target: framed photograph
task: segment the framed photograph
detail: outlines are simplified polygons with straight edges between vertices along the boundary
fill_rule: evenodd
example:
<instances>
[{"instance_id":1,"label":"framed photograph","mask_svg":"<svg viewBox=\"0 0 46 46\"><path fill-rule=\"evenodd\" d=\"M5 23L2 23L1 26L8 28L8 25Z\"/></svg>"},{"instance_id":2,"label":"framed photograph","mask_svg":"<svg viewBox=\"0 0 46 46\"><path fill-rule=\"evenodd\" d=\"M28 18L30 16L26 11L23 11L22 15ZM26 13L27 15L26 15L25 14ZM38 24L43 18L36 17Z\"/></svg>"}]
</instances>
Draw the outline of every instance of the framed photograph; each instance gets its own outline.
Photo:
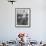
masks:
<instances>
[{"instance_id":1,"label":"framed photograph","mask_svg":"<svg viewBox=\"0 0 46 46\"><path fill-rule=\"evenodd\" d=\"M31 9L29 8L15 8L15 26L18 27L30 27L31 25Z\"/></svg>"}]
</instances>

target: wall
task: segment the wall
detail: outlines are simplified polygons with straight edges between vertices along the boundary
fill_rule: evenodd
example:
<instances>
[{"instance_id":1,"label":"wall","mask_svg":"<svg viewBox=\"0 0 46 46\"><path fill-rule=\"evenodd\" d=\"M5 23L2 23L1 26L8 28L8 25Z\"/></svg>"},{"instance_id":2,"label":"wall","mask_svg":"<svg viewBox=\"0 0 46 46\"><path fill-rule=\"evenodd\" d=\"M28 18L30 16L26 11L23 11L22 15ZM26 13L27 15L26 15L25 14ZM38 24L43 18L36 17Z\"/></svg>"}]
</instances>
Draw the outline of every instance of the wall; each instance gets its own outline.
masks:
<instances>
[{"instance_id":1,"label":"wall","mask_svg":"<svg viewBox=\"0 0 46 46\"><path fill-rule=\"evenodd\" d=\"M0 0L0 41L5 40L5 41L8 40L15 40L19 32L24 32L30 34L31 39L39 41L42 40L46 40L46 36L45 38L46 32L45 34L46 30L45 32L46 28L45 29L46 26L46 20L45 22L46 18L46 15L45 10L46 12L45 7L45 3L44 5L45 0L44 1L42 0L17 0L16 4L15 2L13 6L11 3L7 2L7 0ZM31 8L31 27L29 28L16 28L15 25L15 8Z\"/></svg>"}]
</instances>

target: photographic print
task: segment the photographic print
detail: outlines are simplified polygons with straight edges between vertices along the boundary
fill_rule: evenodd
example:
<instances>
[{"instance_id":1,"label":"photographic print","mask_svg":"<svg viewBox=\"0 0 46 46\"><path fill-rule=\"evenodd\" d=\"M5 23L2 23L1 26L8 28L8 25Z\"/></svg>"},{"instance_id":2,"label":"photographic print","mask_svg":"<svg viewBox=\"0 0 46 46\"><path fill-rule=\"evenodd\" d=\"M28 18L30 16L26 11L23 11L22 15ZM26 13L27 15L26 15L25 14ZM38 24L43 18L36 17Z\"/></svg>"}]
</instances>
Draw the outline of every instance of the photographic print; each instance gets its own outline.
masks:
<instances>
[{"instance_id":1,"label":"photographic print","mask_svg":"<svg viewBox=\"0 0 46 46\"><path fill-rule=\"evenodd\" d=\"M15 11L15 26L18 27L30 27L30 25L31 19L30 21L31 17L31 12L30 8L16 8Z\"/></svg>"}]
</instances>

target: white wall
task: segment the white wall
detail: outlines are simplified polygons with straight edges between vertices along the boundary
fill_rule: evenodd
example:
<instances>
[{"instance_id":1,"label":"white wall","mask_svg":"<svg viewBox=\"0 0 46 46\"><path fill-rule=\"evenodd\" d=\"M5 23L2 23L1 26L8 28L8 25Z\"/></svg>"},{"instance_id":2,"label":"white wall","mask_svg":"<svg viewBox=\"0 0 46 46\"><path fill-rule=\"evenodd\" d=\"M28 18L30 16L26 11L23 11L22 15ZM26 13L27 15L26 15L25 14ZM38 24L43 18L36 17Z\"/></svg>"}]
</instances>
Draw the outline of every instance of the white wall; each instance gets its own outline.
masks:
<instances>
[{"instance_id":1,"label":"white wall","mask_svg":"<svg viewBox=\"0 0 46 46\"><path fill-rule=\"evenodd\" d=\"M15 40L17 36L17 35L19 32L23 32L27 33L31 35L30 37L34 40L40 41L41 40L46 40L46 36L45 38L46 32L46 13L45 12L46 10L43 9L45 9L44 6L45 5L43 0L17 0L16 4L15 2L13 6L11 3L7 2L7 0L0 0L0 40ZM31 8L31 27L29 28L16 28L15 25L15 8Z\"/></svg>"}]
</instances>

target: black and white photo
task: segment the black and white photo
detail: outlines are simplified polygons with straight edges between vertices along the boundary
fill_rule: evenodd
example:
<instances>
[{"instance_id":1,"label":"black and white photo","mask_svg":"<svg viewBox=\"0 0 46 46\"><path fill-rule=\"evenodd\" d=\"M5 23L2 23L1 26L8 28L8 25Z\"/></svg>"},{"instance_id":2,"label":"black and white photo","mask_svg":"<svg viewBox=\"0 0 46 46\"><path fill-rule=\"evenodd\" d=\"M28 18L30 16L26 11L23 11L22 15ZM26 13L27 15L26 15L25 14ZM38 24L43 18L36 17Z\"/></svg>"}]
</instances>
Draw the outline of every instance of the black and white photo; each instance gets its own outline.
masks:
<instances>
[{"instance_id":1,"label":"black and white photo","mask_svg":"<svg viewBox=\"0 0 46 46\"><path fill-rule=\"evenodd\" d=\"M31 19L30 21L31 16L30 11L31 13L30 8L16 8L15 10L16 14L15 15L16 21L15 22L17 27L29 27L30 25L30 23Z\"/></svg>"}]
</instances>

